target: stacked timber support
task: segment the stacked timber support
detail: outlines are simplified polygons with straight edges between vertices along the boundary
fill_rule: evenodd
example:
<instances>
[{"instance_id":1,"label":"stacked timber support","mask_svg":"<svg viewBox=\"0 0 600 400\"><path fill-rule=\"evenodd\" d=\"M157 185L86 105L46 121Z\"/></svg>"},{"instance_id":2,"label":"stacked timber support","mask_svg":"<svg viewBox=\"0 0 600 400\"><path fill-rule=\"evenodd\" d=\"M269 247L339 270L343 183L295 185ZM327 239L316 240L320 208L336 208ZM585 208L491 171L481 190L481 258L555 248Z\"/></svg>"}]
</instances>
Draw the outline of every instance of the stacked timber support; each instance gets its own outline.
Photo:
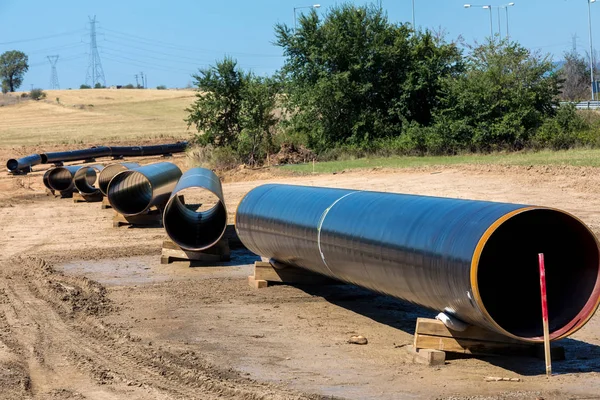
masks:
<instances>
[{"instance_id":1,"label":"stacked timber support","mask_svg":"<svg viewBox=\"0 0 600 400\"><path fill-rule=\"evenodd\" d=\"M273 262L257 261L254 265L254 274L248 277L248 281L250 286L257 289L267 287L273 283L306 284L310 285L313 284L319 285L332 284L340 284L340 282L319 274L306 270L289 266L282 264Z\"/></svg>"},{"instance_id":2,"label":"stacked timber support","mask_svg":"<svg viewBox=\"0 0 600 400\"><path fill-rule=\"evenodd\" d=\"M170 240L163 241L161 259L161 264L168 264L180 261L189 262L194 265L208 263L230 261L230 249L228 240L222 239L215 245L208 249L200 251L191 251L182 248Z\"/></svg>"}]
</instances>

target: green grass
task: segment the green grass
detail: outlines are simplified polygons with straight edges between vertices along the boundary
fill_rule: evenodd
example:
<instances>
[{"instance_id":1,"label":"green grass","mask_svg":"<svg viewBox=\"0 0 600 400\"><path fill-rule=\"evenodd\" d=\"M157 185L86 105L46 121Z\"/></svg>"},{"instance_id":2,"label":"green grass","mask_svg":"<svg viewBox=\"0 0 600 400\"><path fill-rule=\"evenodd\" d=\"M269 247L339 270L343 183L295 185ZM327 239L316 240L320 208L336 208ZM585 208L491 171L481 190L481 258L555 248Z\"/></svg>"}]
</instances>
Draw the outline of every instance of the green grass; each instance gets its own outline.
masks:
<instances>
[{"instance_id":1,"label":"green grass","mask_svg":"<svg viewBox=\"0 0 600 400\"><path fill-rule=\"evenodd\" d=\"M527 165L559 165L582 166L600 167L600 149L577 149L579 150L555 151L548 150L537 152L499 153L484 155L477 154L452 156L402 157L397 156L389 157L366 158L325 162L316 162L314 166L314 173L331 173L344 170L357 169L384 168L404 168L469 164ZM301 173L313 173L313 163L307 164L287 165L280 168Z\"/></svg>"}]
</instances>

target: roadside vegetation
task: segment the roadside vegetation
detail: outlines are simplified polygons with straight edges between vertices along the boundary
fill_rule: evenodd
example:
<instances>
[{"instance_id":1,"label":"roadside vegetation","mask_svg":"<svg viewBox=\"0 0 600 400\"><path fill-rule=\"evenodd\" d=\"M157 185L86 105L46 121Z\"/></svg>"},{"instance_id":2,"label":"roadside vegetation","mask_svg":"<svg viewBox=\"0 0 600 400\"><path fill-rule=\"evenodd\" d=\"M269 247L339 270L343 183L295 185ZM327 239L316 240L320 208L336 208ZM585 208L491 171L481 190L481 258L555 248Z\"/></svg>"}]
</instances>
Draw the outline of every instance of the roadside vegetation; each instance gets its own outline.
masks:
<instances>
[{"instance_id":1,"label":"roadside vegetation","mask_svg":"<svg viewBox=\"0 0 600 400\"><path fill-rule=\"evenodd\" d=\"M471 45L457 41L448 41L443 34L427 30L414 32L408 24L394 23L377 7L345 4L331 8L323 18L313 11L298 18L297 30L281 23L275 26L275 44L281 47L286 58L282 70L271 77L261 77L239 69L234 59L226 58L195 76L195 85L198 91L196 101L188 110L188 124L197 128L196 143L206 150L197 152L199 162L214 166L241 163L252 165L272 164L273 157L282 149L295 149L321 161L378 156L447 156L550 149L557 150L600 147L600 119L595 112L579 112L572 104L560 105L559 100L576 100L585 94L584 88L588 83L578 55L570 54L562 70L557 71L550 57L527 49L516 42L492 38L483 43Z\"/></svg>"}]
</instances>

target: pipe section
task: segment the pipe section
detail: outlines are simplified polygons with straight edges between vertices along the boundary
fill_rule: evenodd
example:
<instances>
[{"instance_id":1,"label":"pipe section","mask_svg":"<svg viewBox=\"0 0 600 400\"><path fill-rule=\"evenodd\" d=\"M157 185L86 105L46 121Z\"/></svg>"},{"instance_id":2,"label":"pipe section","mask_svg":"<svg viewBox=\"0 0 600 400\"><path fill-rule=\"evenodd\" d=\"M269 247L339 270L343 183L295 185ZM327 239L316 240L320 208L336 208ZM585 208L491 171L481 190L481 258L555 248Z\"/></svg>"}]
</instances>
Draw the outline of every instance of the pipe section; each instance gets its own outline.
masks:
<instances>
[{"instance_id":1,"label":"pipe section","mask_svg":"<svg viewBox=\"0 0 600 400\"><path fill-rule=\"evenodd\" d=\"M566 212L546 207L373 192L270 184L255 188L242 199L236 214L236 229L241 240L248 249L262 256L403 299L447 314L469 323L527 342L543 342L537 253L545 253L551 339L559 339L574 333L592 317L600 301L600 253L597 239L584 223Z\"/></svg>"},{"instance_id":2,"label":"pipe section","mask_svg":"<svg viewBox=\"0 0 600 400\"><path fill-rule=\"evenodd\" d=\"M51 189L56 191L63 192L75 189L73 179L76 173L82 166L64 166L62 167L58 167L51 169L47 177L48 185Z\"/></svg>"},{"instance_id":3,"label":"pipe section","mask_svg":"<svg viewBox=\"0 0 600 400\"><path fill-rule=\"evenodd\" d=\"M113 157L122 157L120 156L135 157L170 154L183 152L187 149L188 141L170 144L142 146L115 146L111 147Z\"/></svg>"},{"instance_id":4,"label":"pipe section","mask_svg":"<svg viewBox=\"0 0 600 400\"><path fill-rule=\"evenodd\" d=\"M110 181L117 173L125 170L132 169L140 167L140 165L136 163L117 163L106 166L100 173L98 179L98 186L101 192L106 196L108 187Z\"/></svg>"},{"instance_id":5,"label":"pipe section","mask_svg":"<svg viewBox=\"0 0 600 400\"><path fill-rule=\"evenodd\" d=\"M207 249L215 245L224 235L227 225L227 213L220 180L213 171L202 168L193 168L184 173L172 192L163 214L163 225L171 240L183 249L194 251L199 251ZM203 204L187 204L190 198L194 201L199 200ZM184 203L180 198L180 194L184 194ZM200 197L192 197L191 194L200 194Z\"/></svg>"},{"instance_id":6,"label":"pipe section","mask_svg":"<svg viewBox=\"0 0 600 400\"><path fill-rule=\"evenodd\" d=\"M49 184L49 180L48 178L53 169L50 169L46 171L43 176L43 183L46 188L50 190L53 190L51 186Z\"/></svg>"},{"instance_id":7,"label":"pipe section","mask_svg":"<svg viewBox=\"0 0 600 400\"><path fill-rule=\"evenodd\" d=\"M30 169L33 165L37 165L42 163L42 157L38 154L33 154L17 159L9 159L6 165L9 172L13 173L17 173L22 170L26 170Z\"/></svg>"},{"instance_id":8,"label":"pipe section","mask_svg":"<svg viewBox=\"0 0 600 400\"><path fill-rule=\"evenodd\" d=\"M90 166L81 166L76 172L73 178L73 182L75 187L81 195L86 196L92 195L96 194L100 189L94 186L98 178L98 176L105 167L101 165L92 165Z\"/></svg>"},{"instance_id":9,"label":"pipe section","mask_svg":"<svg viewBox=\"0 0 600 400\"><path fill-rule=\"evenodd\" d=\"M67 161L72 161L85 160L94 158L99 157L111 156L112 152L110 147L104 146L100 146L87 149L79 150L75 150L60 152L52 152L44 153L40 154L43 163L55 163Z\"/></svg>"},{"instance_id":10,"label":"pipe section","mask_svg":"<svg viewBox=\"0 0 600 400\"><path fill-rule=\"evenodd\" d=\"M125 216L130 216L140 214L146 212L151 206L162 207L167 202L172 191L175 187L182 174L180 169L174 164L167 162L160 162L129 170L121 171L114 176L108 185L107 196L112 208L119 213Z\"/></svg>"}]
</instances>

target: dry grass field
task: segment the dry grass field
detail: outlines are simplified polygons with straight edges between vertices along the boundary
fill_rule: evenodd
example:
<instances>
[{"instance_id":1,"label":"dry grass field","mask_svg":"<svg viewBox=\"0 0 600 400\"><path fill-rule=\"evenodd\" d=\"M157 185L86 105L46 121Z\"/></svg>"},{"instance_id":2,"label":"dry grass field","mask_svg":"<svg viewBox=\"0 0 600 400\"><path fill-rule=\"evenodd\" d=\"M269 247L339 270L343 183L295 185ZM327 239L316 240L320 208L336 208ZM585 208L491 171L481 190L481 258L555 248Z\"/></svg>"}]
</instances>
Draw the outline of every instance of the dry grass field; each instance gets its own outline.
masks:
<instances>
[{"instance_id":1,"label":"dry grass field","mask_svg":"<svg viewBox=\"0 0 600 400\"><path fill-rule=\"evenodd\" d=\"M190 133L184 120L186 116L185 110L194 100L195 92L191 90L163 90L96 89L92 90L47 90L47 98L41 101L26 100L0 107L0 146L32 146L52 144L87 144L125 141L138 138L151 139L180 139L189 137Z\"/></svg>"}]
</instances>

